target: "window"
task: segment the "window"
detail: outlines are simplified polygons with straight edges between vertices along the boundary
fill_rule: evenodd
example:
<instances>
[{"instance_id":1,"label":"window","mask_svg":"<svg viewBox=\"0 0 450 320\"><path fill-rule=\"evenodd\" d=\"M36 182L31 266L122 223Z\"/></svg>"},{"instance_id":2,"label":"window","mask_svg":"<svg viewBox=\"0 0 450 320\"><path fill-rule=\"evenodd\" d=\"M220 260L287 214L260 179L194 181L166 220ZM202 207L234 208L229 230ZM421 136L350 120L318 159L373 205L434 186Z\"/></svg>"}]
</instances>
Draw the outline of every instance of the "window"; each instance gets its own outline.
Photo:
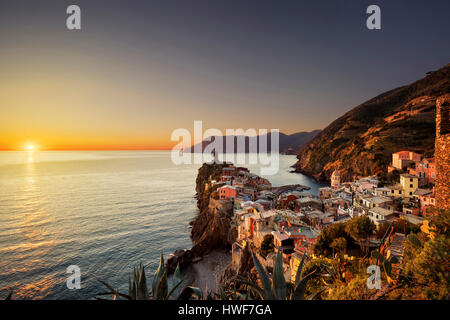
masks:
<instances>
[{"instance_id":1,"label":"window","mask_svg":"<svg viewBox=\"0 0 450 320\"><path fill-rule=\"evenodd\" d=\"M410 182L413 182L413 178L410 178Z\"/></svg>"},{"instance_id":2,"label":"window","mask_svg":"<svg viewBox=\"0 0 450 320\"><path fill-rule=\"evenodd\" d=\"M412 192L409 192L409 195L412 195Z\"/></svg>"},{"instance_id":3,"label":"window","mask_svg":"<svg viewBox=\"0 0 450 320\"><path fill-rule=\"evenodd\" d=\"M412 186L414 185L410 184L410 188L414 187Z\"/></svg>"}]
</instances>

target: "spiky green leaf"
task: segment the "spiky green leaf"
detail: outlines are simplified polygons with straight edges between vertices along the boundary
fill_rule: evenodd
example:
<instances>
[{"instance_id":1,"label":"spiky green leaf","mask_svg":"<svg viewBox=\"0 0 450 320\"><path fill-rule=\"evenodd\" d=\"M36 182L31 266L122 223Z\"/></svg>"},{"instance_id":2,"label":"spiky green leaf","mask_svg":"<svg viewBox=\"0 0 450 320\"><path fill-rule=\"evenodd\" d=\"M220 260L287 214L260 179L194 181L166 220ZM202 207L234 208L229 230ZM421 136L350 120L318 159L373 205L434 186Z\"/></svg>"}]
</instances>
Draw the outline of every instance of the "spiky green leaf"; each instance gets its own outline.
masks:
<instances>
[{"instance_id":1,"label":"spiky green leaf","mask_svg":"<svg viewBox=\"0 0 450 320\"><path fill-rule=\"evenodd\" d=\"M382 262L385 260L384 256L378 251L375 250L371 252L371 254L372 258L377 259Z\"/></svg>"},{"instance_id":2,"label":"spiky green leaf","mask_svg":"<svg viewBox=\"0 0 450 320\"><path fill-rule=\"evenodd\" d=\"M390 277L391 275L392 266L390 262L385 260L383 264L386 275Z\"/></svg>"},{"instance_id":3,"label":"spiky green leaf","mask_svg":"<svg viewBox=\"0 0 450 320\"><path fill-rule=\"evenodd\" d=\"M153 278L152 285L152 293L154 296L158 293L157 292L161 278L162 278L165 271L165 268L163 255L162 251L160 257L160 262L158 268L155 273Z\"/></svg>"},{"instance_id":4,"label":"spiky green leaf","mask_svg":"<svg viewBox=\"0 0 450 320\"><path fill-rule=\"evenodd\" d=\"M305 252L302 257L302 259L298 267L296 274L295 280L295 284L297 287L301 279L301 275L306 256L306 252Z\"/></svg>"},{"instance_id":5,"label":"spiky green leaf","mask_svg":"<svg viewBox=\"0 0 450 320\"><path fill-rule=\"evenodd\" d=\"M271 282L264 268L261 264L259 260L253 252L252 253L254 264L256 268L264 290L264 298L267 300L275 300L275 297L272 291L272 287Z\"/></svg>"},{"instance_id":6,"label":"spiky green leaf","mask_svg":"<svg viewBox=\"0 0 450 320\"><path fill-rule=\"evenodd\" d=\"M286 298L286 292L287 290L286 281L284 276L283 267L282 255L281 251L278 251L276 258L274 269L272 284L272 288L275 293L275 298L279 300L285 300Z\"/></svg>"},{"instance_id":7,"label":"spiky green leaf","mask_svg":"<svg viewBox=\"0 0 450 320\"><path fill-rule=\"evenodd\" d=\"M163 276L161 278L159 282L156 295L156 299L161 300L166 300L168 295L168 287L167 274L167 270L164 270Z\"/></svg>"},{"instance_id":8,"label":"spiky green leaf","mask_svg":"<svg viewBox=\"0 0 450 320\"><path fill-rule=\"evenodd\" d=\"M193 297L197 297L197 300L202 300L203 296L201 289L200 289L196 287L188 286L184 288L183 289L177 299L180 300L189 300Z\"/></svg>"}]
</instances>

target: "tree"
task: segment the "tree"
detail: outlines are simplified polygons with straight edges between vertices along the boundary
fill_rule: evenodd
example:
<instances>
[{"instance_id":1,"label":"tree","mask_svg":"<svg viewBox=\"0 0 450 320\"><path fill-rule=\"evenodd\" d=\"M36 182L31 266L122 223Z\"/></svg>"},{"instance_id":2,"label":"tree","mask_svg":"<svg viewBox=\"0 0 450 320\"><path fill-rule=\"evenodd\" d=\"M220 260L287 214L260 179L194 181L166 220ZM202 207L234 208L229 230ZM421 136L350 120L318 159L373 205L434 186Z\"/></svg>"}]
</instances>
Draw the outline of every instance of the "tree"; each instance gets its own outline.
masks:
<instances>
[{"instance_id":1,"label":"tree","mask_svg":"<svg viewBox=\"0 0 450 320\"><path fill-rule=\"evenodd\" d=\"M365 216L359 216L355 217L346 223L346 227L345 228L346 232L358 242L363 252L368 253L369 249L369 237L372 235L376 228L375 224L371 221L369 217Z\"/></svg>"},{"instance_id":2,"label":"tree","mask_svg":"<svg viewBox=\"0 0 450 320\"><path fill-rule=\"evenodd\" d=\"M345 238L344 237L340 237L335 239L334 239L330 245L330 246L333 250L333 254L334 254L334 250L336 250L340 253L344 253L347 247L347 242Z\"/></svg>"},{"instance_id":3,"label":"tree","mask_svg":"<svg viewBox=\"0 0 450 320\"><path fill-rule=\"evenodd\" d=\"M423 232L408 235L407 240L405 243L404 258L403 279L407 285L404 290L396 290L390 298L417 299L447 299L450 295L450 260L447 253L450 252L450 239L449 235L450 227L450 211L440 210L435 209L432 215L427 217L429 228L425 228Z\"/></svg>"},{"instance_id":4,"label":"tree","mask_svg":"<svg viewBox=\"0 0 450 320\"><path fill-rule=\"evenodd\" d=\"M380 224L379 224L377 229L376 232L376 236L378 239L382 239L386 232L390 224L389 222L384 222Z\"/></svg>"},{"instance_id":5,"label":"tree","mask_svg":"<svg viewBox=\"0 0 450 320\"><path fill-rule=\"evenodd\" d=\"M273 235L269 234L265 235L263 240L261 244L260 253L265 257L270 253L274 251Z\"/></svg>"},{"instance_id":6,"label":"tree","mask_svg":"<svg viewBox=\"0 0 450 320\"><path fill-rule=\"evenodd\" d=\"M335 238L343 238L345 239L350 237L345 230L345 223L337 223L332 225L321 232L317 239L316 243L314 245L314 252L319 255L327 256L332 251L331 244Z\"/></svg>"}]
</instances>

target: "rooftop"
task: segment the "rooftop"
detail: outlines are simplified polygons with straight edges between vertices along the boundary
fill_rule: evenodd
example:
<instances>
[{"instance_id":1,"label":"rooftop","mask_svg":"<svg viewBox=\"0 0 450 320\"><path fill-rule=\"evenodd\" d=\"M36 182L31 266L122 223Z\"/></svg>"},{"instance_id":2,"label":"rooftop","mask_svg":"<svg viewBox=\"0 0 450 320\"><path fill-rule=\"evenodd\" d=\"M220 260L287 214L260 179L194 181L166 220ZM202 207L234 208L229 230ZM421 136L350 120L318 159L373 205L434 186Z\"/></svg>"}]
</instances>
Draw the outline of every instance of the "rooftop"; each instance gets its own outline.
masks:
<instances>
[{"instance_id":1,"label":"rooftop","mask_svg":"<svg viewBox=\"0 0 450 320\"><path fill-rule=\"evenodd\" d=\"M431 189L426 189L418 188L414 193L414 195L420 196L429 195L427 194L432 194L433 192L433 190Z\"/></svg>"},{"instance_id":2,"label":"rooftop","mask_svg":"<svg viewBox=\"0 0 450 320\"><path fill-rule=\"evenodd\" d=\"M404 173L405 174L400 174L401 177L408 178L416 178L416 179L419 177L410 174Z\"/></svg>"},{"instance_id":3,"label":"rooftop","mask_svg":"<svg viewBox=\"0 0 450 320\"><path fill-rule=\"evenodd\" d=\"M388 186L387 188L394 190L401 190L403 189L402 185L398 183L398 184Z\"/></svg>"},{"instance_id":4,"label":"rooftop","mask_svg":"<svg viewBox=\"0 0 450 320\"><path fill-rule=\"evenodd\" d=\"M404 218L410 222L410 223L417 224L422 224L424 220L424 218L415 215L409 214L402 214L400 215L403 219Z\"/></svg>"},{"instance_id":5,"label":"rooftop","mask_svg":"<svg viewBox=\"0 0 450 320\"><path fill-rule=\"evenodd\" d=\"M217 188L220 189L224 189L225 188L232 189L236 190L236 187L235 186L225 185L224 186Z\"/></svg>"},{"instance_id":6,"label":"rooftop","mask_svg":"<svg viewBox=\"0 0 450 320\"><path fill-rule=\"evenodd\" d=\"M381 215L385 217L393 214L393 212L383 208L379 207L376 207L369 210L369 212L371 212Z\"/></svg>"}]
</instances>

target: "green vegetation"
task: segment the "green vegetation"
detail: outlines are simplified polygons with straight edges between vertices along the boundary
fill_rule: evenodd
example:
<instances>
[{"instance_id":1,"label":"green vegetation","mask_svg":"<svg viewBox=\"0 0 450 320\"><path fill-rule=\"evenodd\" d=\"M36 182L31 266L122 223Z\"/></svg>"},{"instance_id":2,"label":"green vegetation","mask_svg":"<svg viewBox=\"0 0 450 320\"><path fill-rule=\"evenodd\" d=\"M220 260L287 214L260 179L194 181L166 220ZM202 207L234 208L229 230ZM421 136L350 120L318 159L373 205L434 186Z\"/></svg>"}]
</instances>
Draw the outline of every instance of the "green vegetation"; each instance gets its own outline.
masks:
<instances>
[{"instance_id":1,"label":"green vegetation","mask_svg":"<svg viewBox=\"0 0 450 320\"><path fill-rule=\"evenodd\" d=\"M348 240L351 240L348 234L345 230L345 223L337 223L332 225L320 233L315 244L313 248L315 254L320 255L327 256L331 254L334 256L333 248L331 245L335 239L340 238L344 238L346 241L346 247L344 251L347 249Z\"/></svg>"},{"instance_id":2,"label":"green vegetation","mask_svg":"<svg viewBox=\"0 0 450 320\"><path fill-rule=\"evenodd\" d=\"M331 242L330 247L334 250L336 250L341 254L345 253L347 246L347 240L343 237L339 237L337 238L336 238ZM333 255L334 257L334 252Z\"/></svg>"},{"instance_id":3,"label":"green vegetation","mask_svg":"<svg viewBox=\"0 0 450 320\"><path fill-rule=\"evenodd\" d=\"M448 299L450 294L450 261L449 257L450 247L450 211L436 210L428 219L430 232L421 232L416 235L412 234L408 236L405 248L404 267L401 280L404 286L403 290L393 290L389 298L412 299Z\"/></svg>"},{"instance_id":4,"label":"green vegetation","mask_svg":"<svg viewBox=\"0 0 450 320\"><path fill-rule=\"evenodd\" d=\"M199 288L188 286L184 288L176 297L173 297L178 287L182 284L183 280L180 275L180 270L178 265L173 276L171 289L169 291L169 285L167 277L167 268L165 268L164 259L161 252L160 264L154 275L152 283L152 291L148 289L144 266L141 264L133 269L132 279L129 279L129 285L128 294L121 293L105 282L100 280L101 283L105 285L108 291L100 293L95 296L96 299L103 299L104 296L110 297L114 300L123 298L129 300L165 300L174 299L183 300L192 298L203 299L203 293Z\"/></svg>"},{"instance_id":5,"label":"green vegetation","mask_svg":"<svg viewBox=\"0 0 450 320\"><path fill-rule=\"evenodd\" d=\"M368 238L372 235L376 228L373 222L366 216L358 216L345 223L337 223L332 225L323 231L321 233L318 237L313 249L315 254L326 256L334 256L335 252L344 253L349 249L349 246L353 240L357 241L364 253L368 253Z\"/></svg>"},{"instance_id":6,"label":"green vegetation","mask_svg":"<svg viewBox=\"0 0 450 320\"><path fill-rule=\"evenodd\" d=\"M129 282L128 294L120 293L104 282L109 291L95 295L98 300L106 296L115 299L145 300L150 299L197 299L201 300L214 299L278 299L283 300L300 299L430 299L449 299L450 293L450 211L437 210L429 216L421 229L400 219L393 225L394 231L402 233L406 230L409 234L405 243L404 255L402 261L390 254L382 254L377 250L372 251L370 255L355 257L344 254L353 238L368 250L366 245L367 237L374 233L374 226L366 216L356 217L344 224L340 223L331 226L320 234L314 249L317 255L308 259L304 254L297 270L295 284L286 282L283 270L282 256L281 251L277 253L272 278L252 251L253 261L257 276L250 275L247 279L241 278L240 282L244 284L245 290L226 292L220 287L217 293L207 292L206 296L199 288L186 287L177 292L182 282L179 267L175 270L170 291L163 256L153 278L151 291L148 291L144 267L141 265L135 269ZM382 284L381 290L367 288L367 267L375 264L382 268L381 278ZM388 234L387 226L383 224L378 231L379 234ZM322 255L330 254L334 248L339 254L331 258ZM270 241L265 239L266 244Z\"/></svg>"},{"instance_id":7,"label":"green vegetation","mask_svg":"<svg viewBox=\"0 0 450 320\"><path fill-rule=\"evenodd\" d=\"M353 238L358 242L363 252L368 253L369 249L369 237L372 235L376 228L375 224L370 220L370 218L364 215L364 216L355 217L346 223L345 231Z\"/></svg>"},{"instance_id":8,"label":"green vegetation","mask_svg":"<svg viewBox=\"0 0 450 320\"><path fill-rule=\"evenodd\" d=\"M260 248L260 252L262 256L267 257L267 255L273 252L274 252L274 244L273 235L269 234L265 235Z\"/></svg>"},{"instance_id":9,"label":"green vegetation","mask_svg":"<svg viewBox=\"0 0 450 320\"><path fill-rule=\"evenodd\" d=\"M316 292L307 297L305 295L306 291L306 287L309 281L314 276L315 270L305 275L302 272L306 256L304 254L297 271L294 285L286 283L283 270L282 255L281 251L278 251L276 258L273 275L271 280L265 269L261 264L253 252L253 261L257 271L262 287L261 287L254 281L240 280L244 283L247 284L249 289L248 293L245 297L254 299L271 300L298 300L313 299L319 295L321 291Z\"/></svg>"}]
</instances>

